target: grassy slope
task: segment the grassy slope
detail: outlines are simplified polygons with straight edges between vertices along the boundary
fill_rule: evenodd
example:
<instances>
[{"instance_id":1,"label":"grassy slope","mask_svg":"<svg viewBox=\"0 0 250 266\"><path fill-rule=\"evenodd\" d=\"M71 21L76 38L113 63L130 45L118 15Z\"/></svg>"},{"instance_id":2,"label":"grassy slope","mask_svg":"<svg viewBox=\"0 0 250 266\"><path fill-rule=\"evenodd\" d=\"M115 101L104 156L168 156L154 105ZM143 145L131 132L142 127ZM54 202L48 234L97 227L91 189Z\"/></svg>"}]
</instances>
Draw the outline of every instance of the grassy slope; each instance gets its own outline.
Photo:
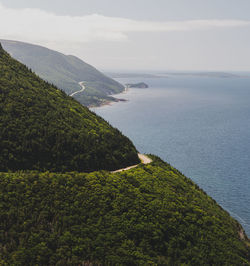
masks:
<instances>
[{"instance_id":1,"label":"grassy slope","mask_svg":"<svg viewBox=\"0 0 250 266\"><path fill-rule=\"evenodd\" d=\"M5 51L0 48L0 166L0 171L24 169L50 170L53 171L90 171L104 169L117 169L137 163L138 159L136 149L129 139L121 134L118 130L113 128L106 122L60 90L42 80L23 65L9 56Z\"/></svg>"},{"instance_id":2,"label":"grassy slope","mask_svg":"<svg viewBox=\"0 0 250 266\"><path fill-rule=\"evenodd\" d=\"M93 67L74 56L67 56L63 54L40 46L14 41L0 40L4 48L15 58L29 67L34 71L42 78L54 84L69 94L81 89L78 82L85 81L86 89L83 93L74 96L78 101L85 105L97 105L102 102L102 100L113 99L107 95L121 92L124 88L123 86L114 80L106 76Z\"/></svg>"},{"instance_id":3,"label":"grassy slope","mask_svg":"<svg viewBox=\"0 0 250 266\"><path fill-rule=\"evenodd\" d=\"M1 199L0 218L2 231L0 231L0 258L10 265L79 265L83 262L92 262L107 265L249 265L249 250L244 242L240 240L238 231L242 228L235 220L191 181L169 165L154 156L154 162L148 165L142 165L129 171L113 174L106 172L56 174L52 173L24 172L0 174L0 195Z\"/></svg>"}]
</instances>

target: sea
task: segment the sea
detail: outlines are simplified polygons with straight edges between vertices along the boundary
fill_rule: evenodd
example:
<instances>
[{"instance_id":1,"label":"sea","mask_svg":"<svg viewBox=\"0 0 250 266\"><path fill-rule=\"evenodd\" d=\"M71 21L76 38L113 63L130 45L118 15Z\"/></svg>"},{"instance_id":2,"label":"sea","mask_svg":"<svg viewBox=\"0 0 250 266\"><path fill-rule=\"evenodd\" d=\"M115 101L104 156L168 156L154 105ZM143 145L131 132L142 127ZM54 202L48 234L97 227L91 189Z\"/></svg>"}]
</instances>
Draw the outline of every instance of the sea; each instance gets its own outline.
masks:
<instances>
[{"instance_id":1,"label":"sea","mask_svg":"<svg viewBox=\"0 0 250 266\"><path fill-rule=\"evenodd\" d=\"M250 236L250 75L232 75L208 74L203 75L170 73L163 76L129 76L115 79L122 84L144 82L149 85L149 88L130 88L125 93L117 94L116 98L125 99L126 101L91 109L101 116L133 141L137 149L142 153L157 155L179 170L194 181L236 219L242 224L248 236Z\"/></svg>"}]
</instances>

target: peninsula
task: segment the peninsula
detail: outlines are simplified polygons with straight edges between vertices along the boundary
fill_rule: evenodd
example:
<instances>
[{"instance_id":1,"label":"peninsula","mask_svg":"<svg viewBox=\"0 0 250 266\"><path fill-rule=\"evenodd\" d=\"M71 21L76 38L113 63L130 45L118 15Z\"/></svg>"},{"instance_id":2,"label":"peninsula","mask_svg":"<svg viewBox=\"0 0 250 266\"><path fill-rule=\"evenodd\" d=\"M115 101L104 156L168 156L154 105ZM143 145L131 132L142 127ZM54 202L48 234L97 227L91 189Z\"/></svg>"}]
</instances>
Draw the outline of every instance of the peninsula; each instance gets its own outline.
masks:
<instances>
[{"instance_id":1,"label":"peninsula","mask_svg":"<svg viewBox=\"0 0 250 266\"><path fill-rule=\"evenodd\" d=\"M146 83L142 82L138 83L133 83L135 84L131 83L125 84L126 88L148 88L149 87Z\"/></svg>"}]
</instances>

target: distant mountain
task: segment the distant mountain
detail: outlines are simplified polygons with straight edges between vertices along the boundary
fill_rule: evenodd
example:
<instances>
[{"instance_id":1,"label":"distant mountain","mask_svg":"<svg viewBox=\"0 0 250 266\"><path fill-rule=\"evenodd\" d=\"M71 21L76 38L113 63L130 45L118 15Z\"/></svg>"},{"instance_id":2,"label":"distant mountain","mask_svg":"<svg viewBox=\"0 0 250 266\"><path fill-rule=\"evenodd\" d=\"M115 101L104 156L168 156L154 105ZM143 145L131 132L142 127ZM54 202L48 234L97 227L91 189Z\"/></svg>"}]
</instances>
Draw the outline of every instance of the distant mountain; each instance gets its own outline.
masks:
<instances>
[{"instance_id":1,"label":"distant mountain","mask_svg":"<svg viewBox=\"0 0 250 266\"><path fill-rule=\"evenodd\" d=\"M190 76L203 77L220 78L237 78L242 77L242 75L230 73L217 71L218 72L208 72L204 71L200 72L196 71L198 72L172 72L162 73L159 75L171 76Z\"/></svg>"},{"instance_id":2,"label":"distant mountain","mask_svg":"<svg viewBox=\"0 0 250 266\"><path fill-rule=\"evenodd\" d=\"M0 265L173 265L250 265L249 241L241 225L194 183L170 165L151 155L152 162L145 164L141 163L132 169L119 172L102 171L122 168L139 163L137 152L131 141L99 117L60 90L40 78L25 66L9 56L0 46Z\"/></svg>"},{"instance_id":3,"label":"distant mountain","mask_svg":"<svg viewBox=\"0 0 250 266\"><path fill-rule=\"evenodd\" d=\"M91 171L104 169L109 170L113 170L138 163L139 161L136 149L129 139L121 134L118 130L113 128L105 121L57 88L41 79L24 65L13 59L0 47L0 171L33 169L43 171L49 170L58 172L69 171Z\"/></svg>"},{"instance_id":4,"label":"distant mountain","mask_svg":"<svg viewBox=\"0 0 250 266\"><path fill-rule=\"evenodd\" d=\"M40 46L16 41L4 40L0 40L4 49L16 59L26 65L42 78L55 85L59 88L65 91L69 95L82 89L79 83L83 81L86 89L83 92L74 94L74 97L81 103L87 106L92 105L98 105L106 101L117 100L110 96L110 95L124 91L124 86L103 74L95 68L76 57L71 55L66 55Z\"/></svg>"}]
</instances>

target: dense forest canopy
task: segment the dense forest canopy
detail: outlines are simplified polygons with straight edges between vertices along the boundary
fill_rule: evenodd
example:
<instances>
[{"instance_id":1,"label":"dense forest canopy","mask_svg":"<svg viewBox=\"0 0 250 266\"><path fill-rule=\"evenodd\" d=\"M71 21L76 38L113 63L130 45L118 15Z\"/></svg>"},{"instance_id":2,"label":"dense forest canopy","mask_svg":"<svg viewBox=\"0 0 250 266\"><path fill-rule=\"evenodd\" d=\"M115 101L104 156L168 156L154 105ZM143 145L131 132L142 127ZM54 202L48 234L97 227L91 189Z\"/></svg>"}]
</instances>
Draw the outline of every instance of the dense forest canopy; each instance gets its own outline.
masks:
<instances>
[{"instance_id":1,"label":"dense forest canopy","mask_svg":"<svg viewBox=\"0 0 250 266\"><path fill-rule=\"evenodd\" d=\"M129 139L121 134L118 130L111 127L108 123L57 88L50 84L42 80L24 65L13 59L2 49L0 49L0 171L25 169L36 170L49 170L58 172L65 171L91 171L103 169L112 170L135 164L139 162L136 149Z\"/></svg>"},{"instance_id":2,"label":"dense forest canopy","mask_svg":"<svg viewBox=\"0 0 250 266\"><path fill-rule=\"evenodd\" d=\"M89 173L67 173L63 174L31 172L0 173L0 196L1 200L0 217L0 260L8 265L82 265L88 262L94 265L249 265L249 250L246 242L240 239L239 233L242 229L238 223L212 199L201 190L191 181L175 169L153 156L153 163L140 166L131 170L113 174L105 171Z\"/></svg>"},{"instance_id":3,"label":"dense forest canopy","mask_svg":"<svg viewBox=\"0 0 250 266\"><path fill-rule=\"evenodd\" d=\"M194 183L168 164L153 156L150 164L140 164L135 168L117 173L107 171L138 163L137 151L131 141L99 117L52 85L42 80L24 65L11 58L0 46L0 265L143 265L250 265L249 242L240 224L234 219Z\"/></svg>"}]
</instances>

